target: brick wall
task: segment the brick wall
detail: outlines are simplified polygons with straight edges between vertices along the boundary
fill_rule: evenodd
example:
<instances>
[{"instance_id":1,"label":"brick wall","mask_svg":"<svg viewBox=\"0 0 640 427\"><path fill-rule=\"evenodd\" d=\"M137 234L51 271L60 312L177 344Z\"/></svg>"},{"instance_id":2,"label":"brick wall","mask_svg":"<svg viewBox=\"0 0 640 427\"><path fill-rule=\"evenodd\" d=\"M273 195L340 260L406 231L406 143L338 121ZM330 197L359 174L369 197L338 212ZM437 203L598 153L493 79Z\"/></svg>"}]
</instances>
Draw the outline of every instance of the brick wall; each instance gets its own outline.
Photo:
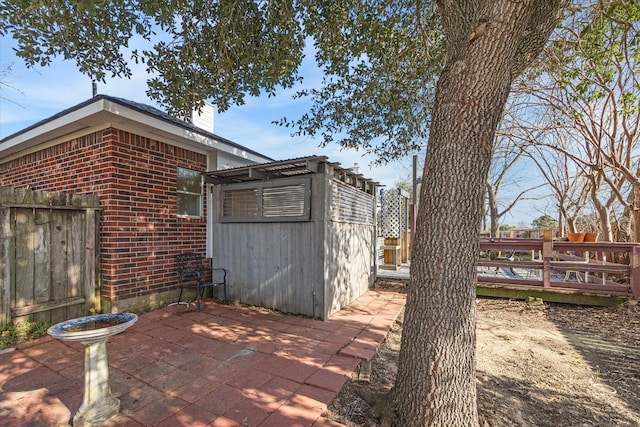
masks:
<instances>
[{"instance_id":1,"label":"brick wall","mask_svg":"<svg viewBox=\"0 0 640 427\"><path fill-rule=\"evenodd\" d=\"M206 171L206 156L192 151L111 128L58 144L0 165L0 186L80 193L93 193L100 196L102 207L100 238L102 291L103 300L113 301L153 294L176 285L175 253L187 251L205 252L206 230L206 211L201 219L178 218L176 214L176 174L178 166L200 171Z\"/></svg>"}]
</instances>

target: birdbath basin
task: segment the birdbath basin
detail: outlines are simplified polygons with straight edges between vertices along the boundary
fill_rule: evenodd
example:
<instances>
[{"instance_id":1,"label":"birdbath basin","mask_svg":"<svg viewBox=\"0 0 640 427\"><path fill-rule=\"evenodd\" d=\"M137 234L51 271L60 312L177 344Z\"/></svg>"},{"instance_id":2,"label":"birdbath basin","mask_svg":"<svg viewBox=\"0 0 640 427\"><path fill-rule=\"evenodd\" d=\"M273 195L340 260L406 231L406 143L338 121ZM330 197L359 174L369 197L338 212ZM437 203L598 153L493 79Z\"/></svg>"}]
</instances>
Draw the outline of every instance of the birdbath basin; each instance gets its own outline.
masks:
<instances>
[{"instance_id":1,"label":"birdbath basin","mask_svg":"<svg viewBox=\"0 0 640 427\"><path fill-rule=\"evenodd\" d=\"M73 427L92 426L101 423L117 415L119 411L120 401L112 395L108 378L109 374L106 347L106 343L109 337L124 331L135 323L138 319L137 315L129 313L118 313L116 314L102 314L72 319L59 323L50 327L46 332L54 338L66 341L78 342L84 345L85 351L85 376L83 401L73 419Z\"/></svg>"}]
</instances>

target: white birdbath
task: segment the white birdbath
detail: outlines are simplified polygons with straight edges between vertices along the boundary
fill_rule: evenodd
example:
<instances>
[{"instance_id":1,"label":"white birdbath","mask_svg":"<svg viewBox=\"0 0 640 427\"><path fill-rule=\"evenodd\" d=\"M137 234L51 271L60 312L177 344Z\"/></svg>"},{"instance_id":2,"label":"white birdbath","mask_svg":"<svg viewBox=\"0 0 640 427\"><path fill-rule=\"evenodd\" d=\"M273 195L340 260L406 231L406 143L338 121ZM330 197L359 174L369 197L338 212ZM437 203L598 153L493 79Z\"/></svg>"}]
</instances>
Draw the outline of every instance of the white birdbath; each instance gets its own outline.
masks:
<instances>
[{"instance_id":1,"label":"white birdbath","mask_svg":"<svg viewBox=\"0 0 640 427\"><path fill-rule=\"evenodd\" d=\"M48 329L47 333L57 339L66 341L79 342L85 346L85 374L83 402L74 417L73 422L73 427L92 426L101 423L117 415L119 411L120 401L112 395L109 383L109 372L107 359L106 344L108 337L120 333L134 324L138 319L137 315L128 313L120 313L116 314L103 314L84 317L69 320L56 324Z\"/></svg>"}]
</instances>

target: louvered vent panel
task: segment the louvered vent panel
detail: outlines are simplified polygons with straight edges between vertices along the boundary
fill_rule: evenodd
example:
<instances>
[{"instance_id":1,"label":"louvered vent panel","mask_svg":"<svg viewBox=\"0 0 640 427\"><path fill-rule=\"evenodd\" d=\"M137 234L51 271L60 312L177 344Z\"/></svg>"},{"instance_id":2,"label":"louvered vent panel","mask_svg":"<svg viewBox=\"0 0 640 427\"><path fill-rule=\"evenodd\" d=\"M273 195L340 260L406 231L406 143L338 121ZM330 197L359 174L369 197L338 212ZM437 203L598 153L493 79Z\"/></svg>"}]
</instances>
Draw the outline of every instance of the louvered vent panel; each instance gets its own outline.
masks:
<instances>
[{"instance_id":1,"label":"louvered vent panel","mask_svg":"<svg viewBox=\"0 0 640 427\"><path fill-rule=\"evenodd\" d=\"M223 215L226 217L257 217L257 189L239 189L241 190L223 191Z\"/></svg>"},{"instance_id":2,"label":"louvered vent panel","mask_svg":"<svg viewBox=\"0 0 640 427\"><path fill-rule=\"evenodd\" d=\"M277 180L279 182L259 182L226 184L222 186L222 209L221 222L279 222L310 221L311 179L306 178L293 178Z\"/></svg>"},{"instance_id":3,"label":"louvered vent panel","mask_svg":"<svg viewBox=\"0 0 640 427\"><path fill-rule=\"evenodd\" d=\"M360 191L353 187L334 179L333 184L332 211L332 220L338 222L373 225L373 214L374 199L373 195Z\"/></svg>"},{"instance_id":4,"label":"louvered vent panel","mask_svg":"<svg viewBox=\"0 0 640 427\"><path fill-rule=\"evenodd\" d=\"M264 188L262 194L262 216L267 217L295 217L302 216L305 212L306 183L299 183L301 184L278 187Z\"/></svg>"}]
</instances>

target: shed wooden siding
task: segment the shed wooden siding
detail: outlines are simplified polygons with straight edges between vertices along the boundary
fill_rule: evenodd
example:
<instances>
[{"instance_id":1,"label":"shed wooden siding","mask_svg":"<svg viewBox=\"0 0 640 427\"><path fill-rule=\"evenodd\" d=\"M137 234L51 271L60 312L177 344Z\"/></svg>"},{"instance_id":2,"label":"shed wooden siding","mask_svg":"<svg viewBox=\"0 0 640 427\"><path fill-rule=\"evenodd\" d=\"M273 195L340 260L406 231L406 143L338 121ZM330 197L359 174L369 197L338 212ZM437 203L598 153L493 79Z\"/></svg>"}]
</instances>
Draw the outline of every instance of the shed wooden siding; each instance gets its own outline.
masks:
<instances>
[{"instance_id":1,"label":"shed wooden siding","mask_svg":"<svg viewBox=\"0 0 640 427\"><path fill-rule=\"evenodd\" d=\"M304 223L247 223L219 224L214 228L215 246L213 262L215 266L224 266L228 271L228 292L231 298L247 304L255 305L287 312L317 317L322 315L324 281L322 271L323 254L318 248L321 244L316 237L318 224L312 221Z\"/></svg>"},{"instance_id":2,"label":"shed wooden siding","mask_svg":"<svg viewBox=\"0 0 640 427\"><path fill-rule=\"evenodd\" d=\"M271 187L279 183L310 180L310 219L291 221L282 216L278 222L263 218L260 222L248 222L244 219L221 218L222 195L226 188L245 188L264 185L259 181L228 185L217 184L214 188L215 210L213 228L213 265L228 268L228 291L230 298L246 304L257 305L286 312L325 319L366 292L375 278L375 196L356 189L333 178L333 169L328 165L319 173L312 173L296 178L278 178L267 181Z\"/></svg>"},{"instance_id":3,"label":"shed wooden siding","mask_svg":"<svg viewBox=\"0 0 640 427\"><path fill-rule=\"evenodd\" d=\"M331 179L331 190L331 218L327 235L328 245L327 257L330 262L326 262L327 274L325 293L325 318L329 317L367 291L375 279L375 209L375 196L361 191L336 179Z\"/></svg>"},{"instance_id":4,"label":"shed wooden siding","mask_svg":"<svg viewBox=\"0 0 640 427\"><path fill-rule=\"evenodd\" d=\"M374 241L375 227L371 225L340 223L333 222L329 235L329 257L327 277L325 292L326 306L326 314L323 318L327 318L366 292L375 279L375 252Z\"/></svg>"},{"instance_id":5,"label":"shed wooden siding","mask_svg":"<svg viewBox=\"0 0 640 427\"><path fill-rule=\"evenodd\" d=\"M227 281L230 298L244 303L312 317L324 317L324 248L323 243L325 226L322 219L326 217L327 206L312 203L311 220L299 222L258 222L220 223L220 214L222 200L222 187L217 185L214 198L217 214L212 230L214 251L213 264L228 269ZM325 180L316 175L311 177L311 194L325 194Z\"/></svg>"}]
</instances>

